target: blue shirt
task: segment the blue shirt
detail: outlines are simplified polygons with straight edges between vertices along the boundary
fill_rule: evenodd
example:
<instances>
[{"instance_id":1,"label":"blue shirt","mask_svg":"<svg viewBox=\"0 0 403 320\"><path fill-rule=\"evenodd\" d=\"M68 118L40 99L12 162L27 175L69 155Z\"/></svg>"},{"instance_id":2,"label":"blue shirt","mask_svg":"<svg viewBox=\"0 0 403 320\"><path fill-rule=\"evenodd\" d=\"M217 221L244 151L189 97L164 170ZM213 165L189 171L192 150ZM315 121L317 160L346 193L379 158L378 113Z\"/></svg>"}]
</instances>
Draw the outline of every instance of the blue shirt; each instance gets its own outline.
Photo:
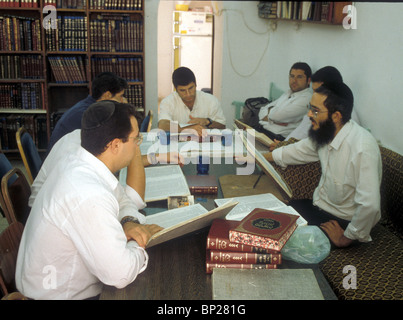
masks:
<instances>
[{"instance_id":1,"label":"blue shirt","mask_svg":"<svg viewBox=\"0 0 403 320\"><path fill-rule=\"evenodd\" d=\"M87 109L91 105L97 101L89 94L86 98L82 100L77 103L66 112L62 116L57 123L51 135L47 153L48 154L56 142L65 135L77 129L81 129L81 122L83 114Z\"/></svg>"}]
</instances>

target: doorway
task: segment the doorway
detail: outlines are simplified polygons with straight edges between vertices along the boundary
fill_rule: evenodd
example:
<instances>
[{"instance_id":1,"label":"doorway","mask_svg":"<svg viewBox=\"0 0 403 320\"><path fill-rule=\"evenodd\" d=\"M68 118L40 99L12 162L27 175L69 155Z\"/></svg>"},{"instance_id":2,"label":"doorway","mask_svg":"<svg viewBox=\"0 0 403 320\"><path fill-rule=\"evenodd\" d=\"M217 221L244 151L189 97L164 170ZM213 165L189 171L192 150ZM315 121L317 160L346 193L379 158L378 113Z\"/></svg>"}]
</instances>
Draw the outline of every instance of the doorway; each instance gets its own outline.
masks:
<instances>
[{"instance_id":1,"label":"doorway","mask_svg":"<svg viewBox=\"0 0 403 320\"><path fill-rule=\"evenodd\" d=\"M212 92L213 87L214 33L214 18L210 1L185 1L185 3L189 3L187 10L176 10L184 1L160 1L158 11L158 98L159 102L173 91L173 87L171 79L173 71L180 66L185 66L191 69L195 74L197 81L197 89Z\"/></svg>"}]
</instances>

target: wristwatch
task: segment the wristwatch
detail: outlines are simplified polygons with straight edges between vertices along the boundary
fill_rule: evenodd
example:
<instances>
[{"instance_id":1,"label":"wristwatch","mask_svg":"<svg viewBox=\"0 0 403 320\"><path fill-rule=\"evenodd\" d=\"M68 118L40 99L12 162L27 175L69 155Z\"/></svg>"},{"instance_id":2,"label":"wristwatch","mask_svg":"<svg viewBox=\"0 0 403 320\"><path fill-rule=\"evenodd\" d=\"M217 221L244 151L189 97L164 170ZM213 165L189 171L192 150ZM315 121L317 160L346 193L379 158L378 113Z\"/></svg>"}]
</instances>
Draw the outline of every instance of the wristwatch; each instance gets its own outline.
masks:
<instances>
[{"instance_id":1,"label":"wristwatch","mask_svg":"<svg viewBox=\"0 0 403 320\"><path fill-rule=\"evenodd\" d=\"M209 118L206 119L210 122L205 126L208 127L212 124L213 121Z\"/></svg>"},{"instance_id":2,"label":"wristwatch","mask_svg":"<svg viewBox=\"0 0 403 320\"><path fill-rule=\"evenodd\" d=\"M121 223L122 227L125 223L130 222L138 223L139 225L139 220L137 218L130 216L125 216L121 221Z\"/></svg>"}]
</instances>

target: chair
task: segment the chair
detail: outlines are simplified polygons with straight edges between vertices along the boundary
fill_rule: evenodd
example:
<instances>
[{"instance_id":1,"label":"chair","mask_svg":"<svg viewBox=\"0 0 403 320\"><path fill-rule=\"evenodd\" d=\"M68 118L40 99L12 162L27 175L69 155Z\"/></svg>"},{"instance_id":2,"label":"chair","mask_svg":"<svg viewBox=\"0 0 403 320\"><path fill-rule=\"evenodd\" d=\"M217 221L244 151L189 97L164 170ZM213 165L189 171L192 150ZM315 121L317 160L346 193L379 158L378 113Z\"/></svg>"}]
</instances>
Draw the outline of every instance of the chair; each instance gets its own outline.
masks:
<instances>
[{"instance_id":1,"label":"chair","mask_svg":"<svg viewBox=\"0 0 403 320\"><path fill-rule=\"evenodd\" d=\"M7 227L0 235L0 288L4 296L6 296L13 292L16 292L15 277L17 256L20 243L22 236L24 226L18 222L14 222Z\"/></svg>"},{"instance_id":2,"label":"chair","mask_svg":"<svg viewBox=\"0 0 403 320\"><path fill-rule=\"evenodd\" d=\"M2 153L0 153L0 181L4 175L13 168L12 165L5 155ZM5 216L5 215L4 211L7 209L3 208L3 207L2 203L1 206L0 210L2 215ZM10 184L15 181L16 177L17 176L13 176L9 181Z\"/></svg>"},{"instance_id":3,"label":"chair","mask_svg":"<svg viewBox=\"0 0 403 320\"><path fill-rule=\"evenodd\" d=\"M1 192L0 201L4 211L6 217L9 224L13 223L18 221L24 225L25 224L30 212L30 208L28 204L29 198L31 194L31 189L29 184L23 172L18 168L14 168L4 175L4 176L1 180ZM15 180L10 185L9 181L12 179Z\"/></svg>"},{"instance_id":4,"label":"chair","mask_svg":"<svg viewBox=\"0 0 403 320\"><path fill-rule=\"evenodd\" d=\"M24 126L23 126L18 129L16 134L16 138L19 151L25 167L28 175L28 179L30 184L32 184L35 178L39 171L42 164L42 160L40 156L37 148L31 136Z\"/></svg>"},{"instance_id":5,"label":"chair","mask_svg":"<svg viewBox=\"0 0 403 320\"><path fill-rule=\"evenodd\" d=\"M153 113L150 109L147 115L142 122L140 128L140 132L149 132L151 129L153 118Z\"/></svg>"}]
</instances>

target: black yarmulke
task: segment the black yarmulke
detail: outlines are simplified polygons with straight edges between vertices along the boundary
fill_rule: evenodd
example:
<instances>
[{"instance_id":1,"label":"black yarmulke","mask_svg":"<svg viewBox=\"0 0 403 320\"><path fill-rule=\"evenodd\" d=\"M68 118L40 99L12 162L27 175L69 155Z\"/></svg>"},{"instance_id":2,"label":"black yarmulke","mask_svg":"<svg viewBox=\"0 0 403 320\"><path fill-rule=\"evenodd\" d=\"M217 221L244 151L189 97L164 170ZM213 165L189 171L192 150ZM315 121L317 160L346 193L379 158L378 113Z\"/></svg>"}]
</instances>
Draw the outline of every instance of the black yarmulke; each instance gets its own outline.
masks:
<instances>
[{"instance_id":1,"label":"black yarmulke","mask_svg":"<svg viewBox=\"0 0 403 320\"><path fill-rule=\"evenodd\" d=\"M112 116L115 110L115 102L108 100L102 100L104 101L97 102L93 104L84 112L82 120L82 129L86 130L98 128L107 122Z\"/></svg>"}]
</instances>

